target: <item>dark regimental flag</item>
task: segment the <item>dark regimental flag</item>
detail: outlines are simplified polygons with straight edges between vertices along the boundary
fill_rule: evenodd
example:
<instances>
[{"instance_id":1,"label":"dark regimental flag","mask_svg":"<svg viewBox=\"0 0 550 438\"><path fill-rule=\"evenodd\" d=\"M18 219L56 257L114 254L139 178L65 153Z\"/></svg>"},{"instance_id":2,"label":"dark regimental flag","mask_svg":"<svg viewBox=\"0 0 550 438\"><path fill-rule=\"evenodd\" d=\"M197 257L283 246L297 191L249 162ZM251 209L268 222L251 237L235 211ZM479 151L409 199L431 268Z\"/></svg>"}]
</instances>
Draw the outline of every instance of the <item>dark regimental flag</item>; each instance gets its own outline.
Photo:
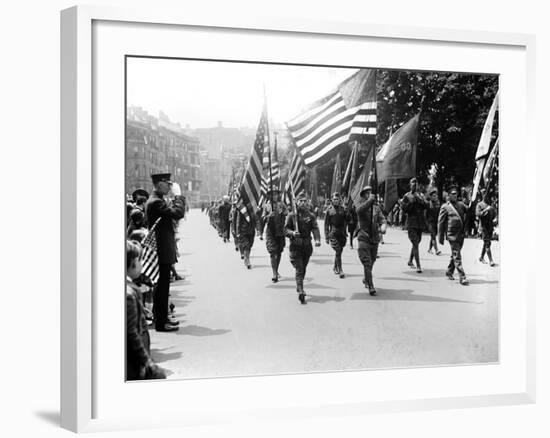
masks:
<instances>
[{"instance_id":1,"label":"dark regimental flag","mask_svg":"<svg viewBox=\"0 0 550 438\"><path fill-rule=\"evenodd\" d=\"M156 227L161 218L159 218L155 223L142 243L142 252L140 256L142 267L142 274L149 278L153 284L157 284L159 277L159 264L157 250Z\"/></svg>"},{"instance_id":2,"label":"dark regimental flag","mask_svg":"<svg viewBox=\"0 0 550 438\"><path fill-rule=\"evenodd\" d=\"M268 142L268 129L267 108L264 103L264 106L257 131L255 141L252 149L250 158L239 191L238 208L245 217L248 222L250 222L250 218L258 211L259 207L260 194L263 169L262 162L265 147Z\"/></svg>"},{"instance_id":3,"label":"dark regimental flag","mask_svg":"<svg viewBox=\"0 0 550 438\"><path fill-rule=\"evenodd\" d=\"M416 165L417 133L420 114L419 113L396 131L381 148L376 156L376 160L378 168L378 181L380 182L390 179L408 178L416 175Z\"/></svg>"},{"instance_id":4,"label":"dark regimental flag","mask_svg":"<svg viewBox=\"0 0 550 438\"><path fill-rule=\"evenodd\" d=\"M295 152L290 165L287 179L284 191L284 202L289 205L294 201L294 196L297 196L303 192L305 192L305 179L306 173L302 158L299 153Z\"/></svg>"},{"instance_id":5,"label":"dark regimental flag","mask_svg":"<svg viewBox=\"0 0 550 438\"><path fill-rule=\"evenodd\" d=\"M376 79L376 70L370 69L361 69L338 86L336 90L327 96L315 102L306 110L286 124L291 136L304 159L305 165L312 166L319 163L324 156L342 146L351 139L363 136L368 136L374 139L376 135L376 110L377 106Z\"/></svg>"}]
</instances>

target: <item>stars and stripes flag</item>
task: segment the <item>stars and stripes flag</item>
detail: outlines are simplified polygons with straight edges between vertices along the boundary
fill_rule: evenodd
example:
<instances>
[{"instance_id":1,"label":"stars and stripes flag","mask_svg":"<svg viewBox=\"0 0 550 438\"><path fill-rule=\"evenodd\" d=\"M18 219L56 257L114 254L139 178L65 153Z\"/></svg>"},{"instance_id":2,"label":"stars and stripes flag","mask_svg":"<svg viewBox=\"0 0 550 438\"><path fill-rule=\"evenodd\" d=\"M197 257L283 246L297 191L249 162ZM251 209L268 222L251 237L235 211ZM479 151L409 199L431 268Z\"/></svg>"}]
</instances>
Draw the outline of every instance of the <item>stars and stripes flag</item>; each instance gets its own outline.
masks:
<instances>
[{"instance_id":1,"label":"stars and stripes flag","mask_svg":"<svg viewBox=\"0 0 550 438\"><path fill-rule=\"evenodd\" d=\"M309 108L287 123L289 132L304 160L305 165L312 166L319 163L324 156L332 151L336 150L350 140L363 136L368 136L375 140L377 120L376 115L377 104L376 81L376 69L361 69L340 84L334 92L312 104Z\"/></svg>"},{"instance_id":2,"label":"stars and stripes flag","mask_svg":"<svg viewBox=\"0 0 550 438\"><path fill-rule=\"evenodd\" d=\"M149 231L142 243L142 251L140 256L142 267L142 273L150 279L153 284L157 283L159 279L159 263L157 250L156 227L161 218L160 217Z\"/></svg>"},{"instance_id":3,"label":"stars and stripes flag","mask_svg":"<svg viewBox=\"0 0 550 438\"><path fill-rule=\"evenodd\" d=\"M267 105L264 105L251 154L239 191L239 196L237 204L239 210L245 217L249 223L252 217L259 210L259 205L263 168L262 161L263 163L264 150L269 141L268 119L267 116Z\"/></svg>"},{"instance_id":4,"label":"stars and stripes flag","mask_svg":"<svg viewBox=\"0 0 550 438\"><path fill-rule=\"evenodd\" d=\"M306 173L304 164L302 158L298 152L295 152L290 164L288 175L284 191L284 202L290 206L294 199L293 196L297 196L303 192L305 192L305 179Z\"/></svg>"},{"instance_id":5,"label":"stars and stripes flag","mask_svg":"<svg viewBox=\"0 0 550 438\"><path fill-rule=\"evenodd\" d=\"M259 204L261 208L267 200L269 200L268 192L270 178L272 182L272 188L279 189L280 183L280 172L278 160L276 135L272 151L268 144L264 150L263 165L263 175L261 183L261 191ZM269 160L269 154L271 150L271 160ZM271 165L271 172L270 169L270 163Z\"/></svg>"}]
</instances>

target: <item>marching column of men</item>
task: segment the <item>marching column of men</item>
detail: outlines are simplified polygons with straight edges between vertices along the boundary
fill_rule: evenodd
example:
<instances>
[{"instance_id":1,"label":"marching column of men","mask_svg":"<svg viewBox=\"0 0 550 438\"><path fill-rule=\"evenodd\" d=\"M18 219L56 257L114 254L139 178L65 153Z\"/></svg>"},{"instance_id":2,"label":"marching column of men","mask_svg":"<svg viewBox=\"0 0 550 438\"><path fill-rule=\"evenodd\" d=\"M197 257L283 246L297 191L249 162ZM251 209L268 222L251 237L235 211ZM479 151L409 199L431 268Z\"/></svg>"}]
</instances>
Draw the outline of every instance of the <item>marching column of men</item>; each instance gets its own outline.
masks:
<instances>
[{"instance_id":1,"label":"marching column of men","mask_svg":"<svg viewBox=\"0 0 550 438\"><path fill-rule=\"evenodd\" d=\"M285 245L285 237L289 239L289 259L295 270L296 289L300 303L305 304L307 295L304 289L304 280L308 264L313 252L312 239L316 246L320 246L320 234L316 216L303 193L296 198L296 211L288 213L287 207L280 199L279 189L267 194L268 200L261 211L247 219L234 203L229 209L228 196L210 206L207 211L214 226L225 242L229 241L229 228L246 267L251 270L250 253L256 232L261 238L265 228L267 250L270 255L273 284L280 280L279 266ZM464 202L458 200L458 188L452 186L448 190L446 203L440 204L437 189L430 188L427 198L419 191L417 178L412 178L409 183L410 189L397 204L405 217L405 225L411 246L407 264L422 274L419 247L423 233L426 229L430 234L428 253L442 254L437 244L444 245L444 238L450 243L451 257L444 275L454 280L454 272L458 273L460 285L469 285L462 263L461 252L465 236L465 225L469 208ZM348 234L351 247L354 238L358 238L357 251L359 260L363 267L363 283L371 296L377 295L373 277L373 267L378 257L378 248L386 231L387 223L377 196L372 193L372 187L366 185L361 191L355 205L351 203L345 208L341 194L334 193L323 209L325 242L334 250L333 272L345 279L342 263L342 252L346 245ZM483 241L482 253L479 260L484 263L486 255L491 266L495 266L490 247L496 221L497 214L489 196L484 194L483 199L475 208Z\"/></svg>"}]
</instances>

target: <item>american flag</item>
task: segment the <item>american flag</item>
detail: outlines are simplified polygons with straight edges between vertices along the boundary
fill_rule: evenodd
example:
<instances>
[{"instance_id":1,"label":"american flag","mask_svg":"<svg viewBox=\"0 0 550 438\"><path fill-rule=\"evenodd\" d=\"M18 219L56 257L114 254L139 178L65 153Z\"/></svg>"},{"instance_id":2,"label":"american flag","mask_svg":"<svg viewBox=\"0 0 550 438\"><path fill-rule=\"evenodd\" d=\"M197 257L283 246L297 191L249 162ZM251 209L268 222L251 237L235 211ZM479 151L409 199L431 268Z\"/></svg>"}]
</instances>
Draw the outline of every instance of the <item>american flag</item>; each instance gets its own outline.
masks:
<instances>
[{"instance_id":1,"label":"american flag","mask_svg":"<svg viewBox=\"0 0 550 438\"><path fill-rule=\"evenodd\" d=\"M302 158L298 152L295 152L290 164L289 172L285 186L284 195L284 202L289 205L293 202L294 198L293 196L298 196L300 193L305 192L305 178L306 174L305 169ZM292 193L292 189L294 189L294 193Z\"/></svg>"},{"instance_id":2,"label":"american flag","mask_svg":"<svg viewBox=\"0 0 550 438\"><path fill-rule=\"evenodd\" d=\"M259 204L261 207L269 198L267 195L268 191L269 181L271 178L272 182L272 188L279 189L280 183L280 172L278 160L277 147L277 140L275 135L275 140L273 148L271 155L271 173L269 167L269 157L270 147L264 148L263 167L264 172L261 184L261 194Z\"/></svg>"},{"instance_id":3,"label":"american flag","mask_svg":"<svg viewBox=\"0 0 550 438\"><path fill-rule=\"evenodd\" d=\"M376 133L376 110L377 106L376 95L376 70L362 69L339 85L336 91L312 104L308 109L286 124L290 133L307 166L318 164L322 157L346 143L351 139L364 135L375 137Z\"/></svg>"},{"instance_id":4,"label":"american flag","mask_svg":"<svg viewBox=\"0 0 550 438\"><path fill-rule=\"evenodd\" d=\"M142 273L150 279L153 284L157 284L159 277L159 264L157 251L156 226L161 218L159 218L155 223L142 243L143 249L141 255Z\"/></svg>"},{"instance_id":5,"label":"american flag","mask_svg":"<svg viewBox=\"0 0 550 438\"><path fill-rule=\"evenodd\" d=\"M251 154L239 192L238 208L249 223L251 216L258 212L260 199L261 183L263 170L262 159L264 155L264 149L269 140L268 137L269 133L268 128L267 109L266 105L264 105Z\"/></svg>"}]
</instances>

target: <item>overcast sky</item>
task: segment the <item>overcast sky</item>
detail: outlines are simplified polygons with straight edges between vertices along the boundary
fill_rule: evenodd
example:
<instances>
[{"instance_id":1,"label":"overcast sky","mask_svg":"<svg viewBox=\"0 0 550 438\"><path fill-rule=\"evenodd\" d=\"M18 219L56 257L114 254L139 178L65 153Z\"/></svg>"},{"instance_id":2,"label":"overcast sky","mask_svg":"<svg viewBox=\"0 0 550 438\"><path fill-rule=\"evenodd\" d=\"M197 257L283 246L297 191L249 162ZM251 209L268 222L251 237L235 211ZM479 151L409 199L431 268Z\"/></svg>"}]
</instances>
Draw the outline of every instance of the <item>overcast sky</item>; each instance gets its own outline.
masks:
<instances>
[{"instance_id":1,"label":"overcast sky","mask_svg":"<svg viewBox=\"0 0 550 438\"><path fill-rule=\"evenodd\" d=\"M354 73L356 69L349 69L318 67L301 67L280 65L157 59L129 58L127 72L127 104L141 106L151 114L157 116L160 109L174 122L179 122L185 127L188 123L191 128L214 127L220 120L225 127L257 127L263 102L263 87L265 83L269 116L272 123L282 123L288 121L299 113L301 109L332 91L342 80Z\"/></svg>"}]
</instances>

